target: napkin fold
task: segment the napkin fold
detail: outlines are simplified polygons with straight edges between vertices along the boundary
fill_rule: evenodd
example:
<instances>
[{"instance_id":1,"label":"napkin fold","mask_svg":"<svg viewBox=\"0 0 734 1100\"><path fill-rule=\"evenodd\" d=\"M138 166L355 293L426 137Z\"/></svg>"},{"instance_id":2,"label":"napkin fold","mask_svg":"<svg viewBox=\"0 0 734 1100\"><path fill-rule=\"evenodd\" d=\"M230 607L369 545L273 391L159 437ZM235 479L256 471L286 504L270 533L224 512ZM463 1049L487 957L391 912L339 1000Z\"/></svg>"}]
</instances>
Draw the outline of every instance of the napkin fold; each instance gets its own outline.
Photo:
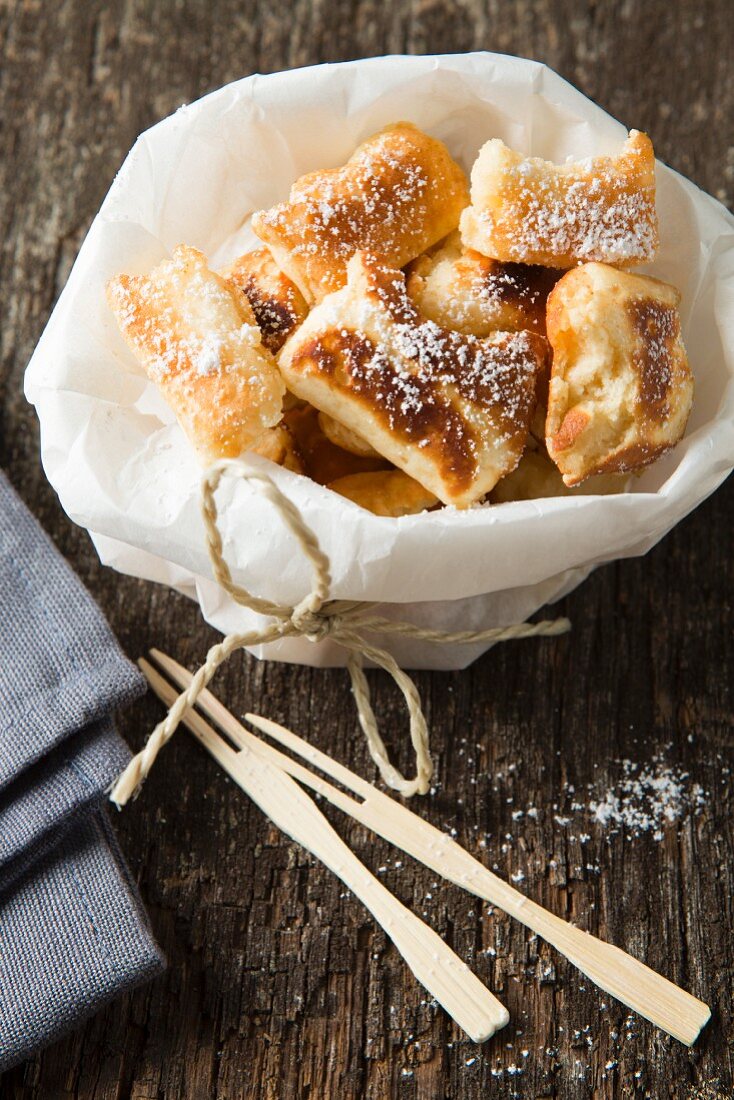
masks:
<instances>
[{"instance_id":1,"label":"napkin fold","mask_svg":"<svg viewBox=\"0 0 734 1100\"><path fill-rule=\"evenodd\" d=\"M75 1027L115 997L159 973L164 961L154 942L138 892L128 872L105 814L101 811L85 817L0 900L0 1071L9 1067Z\"/></svg>"},{"instance_id":2,"label":"napkin fold","mask_svg":"<svg viewBox=\"0 0 734 1100\"><path fill-rule=\"evenodd\" d=\"M105 718L84 729L29 768L0 794L0 894L6 890L32 862L37 861L59 841L62 832L71 827L79 816L99 807L109 787L129 761L131 754L115 730L110 718Z\"/></svg>"},{"instance_id":3,"label":"napkin fold","mask_svg":"<svg viewBox=\"0 0 734 1100\"><path fill-rule=\"evenodd\" d=\"M164 964L135 885L102 808L109 786L131 757L114 728L110 712L142 694L146 686L136 667L125 657L97 605L0 472L0 1071L76 1026L111 999L160 972Z\"/></svg>"},{"instance_id":4,"label":"napkin fold","mask_svg":"<svg viewBox=\"0 0 734 1100\"><path fill-rule=\"evenodd\" d=\"M143 693L142 679L136 667L124 657L115 638L95 602L0 472L0 789L76 731Z\"/></svg>"}]
</instances>

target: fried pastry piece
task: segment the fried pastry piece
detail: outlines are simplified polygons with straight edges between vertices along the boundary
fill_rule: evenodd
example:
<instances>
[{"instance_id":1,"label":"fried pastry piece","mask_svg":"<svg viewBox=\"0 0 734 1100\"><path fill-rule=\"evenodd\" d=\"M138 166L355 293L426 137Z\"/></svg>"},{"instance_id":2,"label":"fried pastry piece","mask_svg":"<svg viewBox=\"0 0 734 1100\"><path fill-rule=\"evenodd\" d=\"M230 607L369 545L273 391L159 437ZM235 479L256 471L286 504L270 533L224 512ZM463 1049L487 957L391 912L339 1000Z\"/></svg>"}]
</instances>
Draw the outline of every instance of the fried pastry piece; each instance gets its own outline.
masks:
<instances>
[{"instance_id":1,"label":"fried pastry piece","mask_svg":"<svg viewBox=\"0 0 734 1100\"><path fill-rule=\"evenodd\" d=\"M159 387L203 463L240 455L280 420L284 386L274 360L261 343L261 336L252 311L241 294L207 267L205 256L193 248L178 246L170 261L165 261L145 276L118 275L107 284L107 297L123 335L150 377Z\"/></svg>"},{"instance_id":2,"label":"fried pastry piece","mask_svg":"<svg viewBox=\"0 0 734 1100\"><path fill-rule=\"evenodd\" d=\"M567 487L559 471L548 456L544 448L526 450L518 466L510 473L500 480L490 494L490 502L495 504L560 496L619 493L624 490L628 480L627 476L618 474L602 474L588 479L580 486L574 489Z\"/></svg>"},{"instance_id":3,"label":"fried pastry piece","mask_svg":"<svg viewBox=\"0 0 734 1100\"><path fill-rule=\"evenodd\" d=\"M278 265L299 288L309 305L345 285L347 262L357 250L370 250L395 267L402 267L457 227L461 211L469 201L465 175L441 142L425 134L410 123L400 122L387 127L360 144L344 167L306 174L293 185L288 201L253 215L252 228L271 251Z\"/></svg>"},{"instance_id":4,"label":"fried pastry piece","mask_svg":"<svg viewBox=\"0 0 734 1100\"><path fill-rule=\"evenodd\" d=\"M237 287L246 297L261 331L263 343L272 354L277 354L287 339L307 315L308 307L299 290L278 267L268 249L263 247L243 255L226 267L220 270L219 274Z\"/></svg>"},{"instance_id":5,"label":"fried pastry piece","mask_svg":"<svg viewBox=\"0 0 734 1100\"><path fill-rule=\"evenodd\" d=\"M547 416L547 398L549 386L549 371L544 373L538 385L536 406L530 423L528 443L534 450L538 446L545 446L545 427Z\"/></svg>"},{"instance_id":6,"label":"fried pastry piece","mask_svg":"<svg viewBox=\"0 0 734 1100\"><path fill-rule=\"evenodd\" d=\"M563 277L549 296L547 326L553 357L546 426L546 445L567 486L577 485L591 475L606 472L628 472L648 464L675 445L684 433L693 398L693 379L680 333L679 294L675 288L652 278L626 273L600 263L575 268Z\"/></svg>"},{"instance_id":7,"label":"fried pastry piece","mask_svg":"<svg viewBox=\"0 0 734 1100\"><path fill-rule=\"evenodd\" d=\"M546 298L561 274L557 269L493 260L463 246L458 231L430 253L422 255L410 266L407 286L409 295L424 316L442 326L470 335L483 337L496 330L515 331L526 329L545 335Z\"/></svg>"},{"instance_id":8,"label":"fried pastry piece","mask_svg":"<svg viewBox=\"0 0 734 1100\"><path fill-rule=\"evenodd\" d=\"M307 404L286 389L283 401L283 409L284 413L296 408L303 408Z\"/></svg>"},{"instance_id":9,"label":"fried pastry piece","mask_svg":"<svg viewBox=\"0 0 734 1100\"><path fill-rule=\"evenodd\" d=\"M319 425L326 436L337 446L355 455L363 457L379 457L376 451L368 442L333 418L324 413L319 413Z\"/></svg>"},{"instance_id":10,"label":"fried pastry piece","mask_svg":"<svg viewBox=\"0 0 734 1100\"><path fill-rule=\"evenodd\" d=\"M471 172L471 204L461 216L461 236L466 247L498 260L567 268L580 262L599 261L626 267L653 260L659 243L655 205L655 164L653 148L648 135L632 130L617 157L602 156L559 165L537 158L524 157L508 148L500 139L492 139L483 146Z\"/></svg>"},{"instance_id":11,"label":"fried pastry piece","mask_svg":"<svg viewBox=\"0 0 734 1100\"><path fill-rule=\"evenodd\" d=\"M346 476L329 483L327 487L378 516L395 517L419 513L435 506L438 502L435 496L423 488L420 484L400 470L388 470L369 473L362 473Z\"/></svg>"},{"instance_id":12,"label":"fried pastry piece","mask_svg":"<svg viewBox=\"0 0 734 1100\"><path fill-rule=\"evenodd\" d=\"M420 318L406 291L404 276L367 253L357 253L349 263L348 284L314 309L280 354L279 366L290 389L367 440L382 455L447 504L465 507L478 500L517 464L524 448L535 401L536 383L546 361L547 341L531 333L495 333L483 340L444 329Z\"/></svg>"},{"instance_id":13,"label":"fried pastry piece","mask_svg":"<svg viewBox=\"0 0 734 1100\"><path fill-rule=\"evenodd\" d=\"M389 463L379 456L371 457L361 457L349 452L334 444L324 433L320 425L318 410L305 403L284 413L284 422L293 437L298 454L301 458L305 473L318 484L325 485L340 478L354 474L389 469Z\"/></svg>"},{"instance_id":14,"label":"fried pastry piece","mask_svg":"<svg viewBox=\"0 0 734 1100\"><path fill-rule=\"evenodd\" d=\"M251 452L259 455L285 468L297 473L304 473L303 461L296 447L295 441L291 433L285 425L281 424L266 431L255 444L250 448Z\"/></svg>"}]
</instances>

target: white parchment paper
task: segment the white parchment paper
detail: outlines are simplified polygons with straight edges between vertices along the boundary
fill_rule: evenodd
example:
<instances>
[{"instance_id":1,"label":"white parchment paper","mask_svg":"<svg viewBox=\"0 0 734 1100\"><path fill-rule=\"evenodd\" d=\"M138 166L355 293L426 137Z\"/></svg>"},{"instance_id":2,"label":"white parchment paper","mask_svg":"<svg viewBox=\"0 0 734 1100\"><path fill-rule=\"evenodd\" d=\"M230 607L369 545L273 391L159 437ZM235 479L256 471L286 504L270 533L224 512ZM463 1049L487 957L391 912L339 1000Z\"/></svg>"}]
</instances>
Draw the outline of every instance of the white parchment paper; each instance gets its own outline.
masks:
<instances>
[{"instance_id":1,"label":"white parchment paper","mask_svg":"<svg viewBox=\"0 0 734 1100\"><path fill-rule=\"evenodd\" d=\"M90 230L69 279L26 372L26 392L40 416L43 466L70 518L88 530L103 562L123 572L171 585L198 600L206 620L225 632L255 621L230 601L212 580L199 513L199 466L173 416L122 340L104 297L104 282L116 272L145 272L182 241L202 249L216 267L256 244L248 226L251 212L285 198L294 179L310 170L342 164L361 140L388 123L407 118L445 142L468 171L482 142L496 135L518 150L558 161L617 151L627 131L553 72L534 62L485 53L429 57L387 57L247 78L229 85L178 111L140 136L124 163ZM383 613L447 630L514 623L573 588L600 562L644 553L721 483L734 464L734 220L721 205L670 169L658 164L659 257L647 271L681 288L683 333L696 378L695 404L686 437L674 452L652 467L622 496L547 499L392 519L376 517L303 477L259 460L302 511L332 561L333 597L380 601ZM309 590L309 571L264 501L242 484L225 481L219 495L226 551L235 579L260 596L294 603ZM438 646L393 639L384 641L405 667L458 668L470 663L486 646ZM287 639L257 655L315 665L344 663L341 652L329 644Z\"/></svg>"}]
</instances>

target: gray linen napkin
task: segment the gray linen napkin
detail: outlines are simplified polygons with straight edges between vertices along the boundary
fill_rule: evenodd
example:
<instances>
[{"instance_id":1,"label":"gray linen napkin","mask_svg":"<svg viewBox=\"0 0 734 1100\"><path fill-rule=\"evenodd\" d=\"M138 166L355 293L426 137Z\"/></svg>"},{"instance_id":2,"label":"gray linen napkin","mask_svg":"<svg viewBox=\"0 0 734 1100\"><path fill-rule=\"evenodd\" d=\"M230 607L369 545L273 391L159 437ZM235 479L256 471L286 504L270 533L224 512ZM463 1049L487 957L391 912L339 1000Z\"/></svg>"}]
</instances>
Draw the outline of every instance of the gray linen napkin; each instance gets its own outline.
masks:
<instances>
[{"instance_id":1,"label":"gray linen napkin","mask_svg":"<svg viewBox=\"0 0 734 1100\"><path fill-rule=\"evenodd\" d=\"M9 485L0 470L0 790L19 773L73 733L141 694L141 676L133 664L125 659L107 623L94 601Z\"/></svg>"},{"instance_id":2,"label":"gray linen napkin","mask_svg":"<svg viewBox=\"0 0 734 1100\"><path fill-rule=\"evenodd\" d=\"M145 685L135 666L125 658L97 605L0 473L0 1072L81 1022L107 1001L160 972L164 964L138 894L101 807L107 787L129 759L129 751L114 730L109 712L141 694Z\"/></svg>"},{"instance_id":3,"label":"gray linen napkin","mask_svg":"<svg viewBox=\"0 0 734 1100\"><path fill-rule=\"evenodd\" d=\"M22 773L20 777L0 792L0 896L32 862L38 860L59 841L62 831L71 827L81 814L88 813L100 804L108 788L128 762L131 754L115 730L110 718L95 723L69 739Z\"/></svg>"},{"instance_id":4,"label":"gray linen napkin","mask_svg":"<svg viewBox=\"0 0 734 1100\"><path fill-rule=\"evenodd\" d=\"M147 918L105 815L100 812L84 817L41 862L19 880L9 894L0 897L0 1070L7 1068L78 1025L114 997L159 973L163 961L149 930Z\"/></svg>"}]
</instances>

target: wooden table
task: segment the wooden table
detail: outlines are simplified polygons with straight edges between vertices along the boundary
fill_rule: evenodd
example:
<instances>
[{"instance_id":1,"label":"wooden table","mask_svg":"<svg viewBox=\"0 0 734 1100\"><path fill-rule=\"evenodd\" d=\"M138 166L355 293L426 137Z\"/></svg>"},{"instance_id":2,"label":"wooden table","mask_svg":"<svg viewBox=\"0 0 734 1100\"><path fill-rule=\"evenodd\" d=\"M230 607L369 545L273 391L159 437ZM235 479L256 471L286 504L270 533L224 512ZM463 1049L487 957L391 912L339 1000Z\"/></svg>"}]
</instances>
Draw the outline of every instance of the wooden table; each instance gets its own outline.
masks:
<instances>
[{"instance_id":1,"label":"wooden table","mask_svg":"<svg viewBox=\"0 0 734 1100\"><path fill-rule=\"evenodd\" d=\"M475 1048L433 1007L358 903L325 871L279 835L185 735L179 735L136 802L116 823L170 965L164 978L114 1004L73 1035L4 1077L0 1094L17 1098L251 1098L255 1100L520 1097L674 1097L713 1100L733 1095L734 847L730 769L733 759L731 688L734 488L730 482L645 558L602 568L563 604L575 627L570 637L500 646L462 674L418 674L438 760L438 792L419 808L507 876L522 870L529 895L634 953L712 1003L715 1017L692 1052L625 1012L525 930L413 866L396 867L394 853L360 828L338 822L350 844L399 896L427 918L508 1004L513 1023L484 1047ZM215 636L186 598L100 567L86 534L67 521L39 466L37 421L21 395L23 371L102 196L137 133L184 102L248 73L383 53L496 50L544 60L625 123L650 131L660 157L726 202L734 188L730 0L573 3L567 0L339 2L327 0L152 1L0 0L5 155L0 165L2 280L0 464L100 602L131 657L157 644L194 667ZM346 675L237 658L218 679L218 692L233 708L253 708L285 722L334 754L372 775L354 719ZM571 807L618 783L623 758L646 766L656 755L709 793L701 812L664 829L661 839L613 834ZM403 713L395 690L375 674L376 705L404 767ZM123 716L122 733L137 747L161 713L150 699Z\"/></svg>"}]
</instances>

